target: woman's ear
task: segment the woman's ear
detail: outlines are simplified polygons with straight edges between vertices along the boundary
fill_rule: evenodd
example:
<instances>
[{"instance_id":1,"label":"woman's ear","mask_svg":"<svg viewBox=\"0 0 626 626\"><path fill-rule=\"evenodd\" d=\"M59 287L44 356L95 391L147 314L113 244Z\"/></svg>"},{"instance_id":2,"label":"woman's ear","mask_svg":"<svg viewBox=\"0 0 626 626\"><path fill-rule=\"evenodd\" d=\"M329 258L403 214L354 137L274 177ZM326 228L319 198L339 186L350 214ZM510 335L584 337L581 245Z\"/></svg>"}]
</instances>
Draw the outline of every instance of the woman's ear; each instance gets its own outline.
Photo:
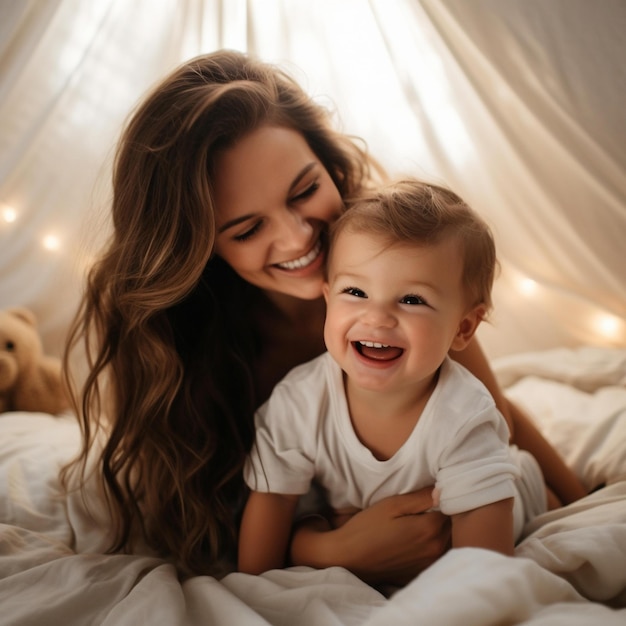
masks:
<instances>
[{"instance_id":1,"label":"woman's ear","mask_svg":"<svg viewBox=\"0 0 626 626\"><path fill-rule=\"evenodd\" d=\"M485 317L487 311L486 306L482 304L475 307L465 314L460 323L451 346L451 350L459 351L464 349L468 344L474 335L480 323Z\"/></svg>"}]
</instances>

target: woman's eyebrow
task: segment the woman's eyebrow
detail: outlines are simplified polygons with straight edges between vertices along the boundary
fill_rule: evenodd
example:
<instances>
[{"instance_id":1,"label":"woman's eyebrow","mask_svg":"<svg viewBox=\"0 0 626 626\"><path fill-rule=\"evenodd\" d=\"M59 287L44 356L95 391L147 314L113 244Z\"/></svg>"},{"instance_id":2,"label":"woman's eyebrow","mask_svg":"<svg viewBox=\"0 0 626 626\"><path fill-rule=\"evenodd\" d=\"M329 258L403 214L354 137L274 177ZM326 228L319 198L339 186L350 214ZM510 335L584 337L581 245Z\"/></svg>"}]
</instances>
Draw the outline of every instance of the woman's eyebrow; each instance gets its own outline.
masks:
<instances>
[{"instance_id":1,"label":"woman's eyebrow","mask_svg":"<svg viewBox=\"0 0 626 626\"><path fill-rule=\"evenodd\" d=\"M250 219L255 217L254 213L243 215L228 221L218 228L217 234L219 234ZM317 161L313 161L302 168L302 169L294 178L289 188L288 193L291 193L293 190L306 175L309 172L317 165Z\"/></svg>"}]
</instances>

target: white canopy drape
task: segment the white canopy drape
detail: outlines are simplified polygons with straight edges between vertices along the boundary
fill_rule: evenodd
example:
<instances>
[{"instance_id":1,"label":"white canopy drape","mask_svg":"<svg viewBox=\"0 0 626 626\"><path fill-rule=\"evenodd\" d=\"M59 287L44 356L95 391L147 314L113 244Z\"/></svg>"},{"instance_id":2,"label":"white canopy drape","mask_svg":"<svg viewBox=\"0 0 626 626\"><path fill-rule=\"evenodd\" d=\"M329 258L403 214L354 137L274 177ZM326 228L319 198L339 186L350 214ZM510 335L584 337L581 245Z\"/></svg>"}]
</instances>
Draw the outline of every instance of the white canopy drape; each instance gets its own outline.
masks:
<instances>
[{"instance_id":1,"label":"white canopy drape","mask_svg":"<svg viewBox=\"0 0 626 626\"><path fill-rule=\"evenodd\" d=\"M78 301L83 273L107 233L110 163L121 125L145 90L182 60L222 47L246 50L284 66L318 99L334 109L341 129L364 138L374 154L395 174L413 174L450 185L479 210L494 227L502 268L494 293L496 308L491 325L483 325L479 334L489 356L583 344L626 347L626 117L623 112L626 93L626 4L621 0L347 0L134 0L0 0L0 307L28 306L36 312L48 352L60 354L67 327Z\"/></svg>"}]
</instances>

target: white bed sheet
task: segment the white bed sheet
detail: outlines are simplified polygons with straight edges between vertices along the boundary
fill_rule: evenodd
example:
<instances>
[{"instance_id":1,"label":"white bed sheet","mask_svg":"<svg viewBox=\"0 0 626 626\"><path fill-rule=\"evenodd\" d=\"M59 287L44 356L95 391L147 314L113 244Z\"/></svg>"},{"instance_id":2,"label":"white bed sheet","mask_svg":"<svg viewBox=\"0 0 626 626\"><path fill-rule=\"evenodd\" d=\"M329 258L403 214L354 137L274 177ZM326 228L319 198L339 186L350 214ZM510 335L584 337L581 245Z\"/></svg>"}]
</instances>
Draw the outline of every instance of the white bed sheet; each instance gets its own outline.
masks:
<instances>
[{"instance_id":1,"label":"white bed sheet","mask_svg":"<svg viewBox=\"0 0 626 626\"><path fill-rule=\"evenodd\" d=\"M340 567L317 571L303 567L270 572L258 577L235 573L220 579L200 575L181 583L172 565L147 553L132 555L102 555L108 531L105 514L92 502L89 513L78 495L65 496L59 488L57 469L76 451L79 428L72 418L30 413L0 414L0 624L102 624L109 625L166 624L198 624L318 626L422 624L445 625L531 624L535 626L626 624L626 351L586 348L517 355L495 362L496 371L508 394L531 413L542 430L591 488L606 484L576 504L542 515L531 523L514 559L479 549L453 550L389 600Z\"/></svg>"}]
</instances>

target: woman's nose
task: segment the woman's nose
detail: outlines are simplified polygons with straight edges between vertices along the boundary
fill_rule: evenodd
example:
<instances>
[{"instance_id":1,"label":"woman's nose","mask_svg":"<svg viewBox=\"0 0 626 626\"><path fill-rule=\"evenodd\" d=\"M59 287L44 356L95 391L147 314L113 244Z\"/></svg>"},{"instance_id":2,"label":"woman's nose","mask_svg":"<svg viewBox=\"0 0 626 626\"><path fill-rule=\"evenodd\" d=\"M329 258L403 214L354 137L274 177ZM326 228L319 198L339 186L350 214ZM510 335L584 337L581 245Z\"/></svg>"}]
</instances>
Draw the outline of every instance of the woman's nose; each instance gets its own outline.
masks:
<instances>
[{"instance_id":1,"label":"woman's nose","mask_svg":"<svg viewBox=\"0 0 626 626\"><path fill-rule=\"evenodd\" d=\"M292 250L301 248L309 243L313 230L313 226L296 211L286 210L281 214L279 224L278 223L276 246L281 249L286 250Z\"/></svg>"}]
</instances>

